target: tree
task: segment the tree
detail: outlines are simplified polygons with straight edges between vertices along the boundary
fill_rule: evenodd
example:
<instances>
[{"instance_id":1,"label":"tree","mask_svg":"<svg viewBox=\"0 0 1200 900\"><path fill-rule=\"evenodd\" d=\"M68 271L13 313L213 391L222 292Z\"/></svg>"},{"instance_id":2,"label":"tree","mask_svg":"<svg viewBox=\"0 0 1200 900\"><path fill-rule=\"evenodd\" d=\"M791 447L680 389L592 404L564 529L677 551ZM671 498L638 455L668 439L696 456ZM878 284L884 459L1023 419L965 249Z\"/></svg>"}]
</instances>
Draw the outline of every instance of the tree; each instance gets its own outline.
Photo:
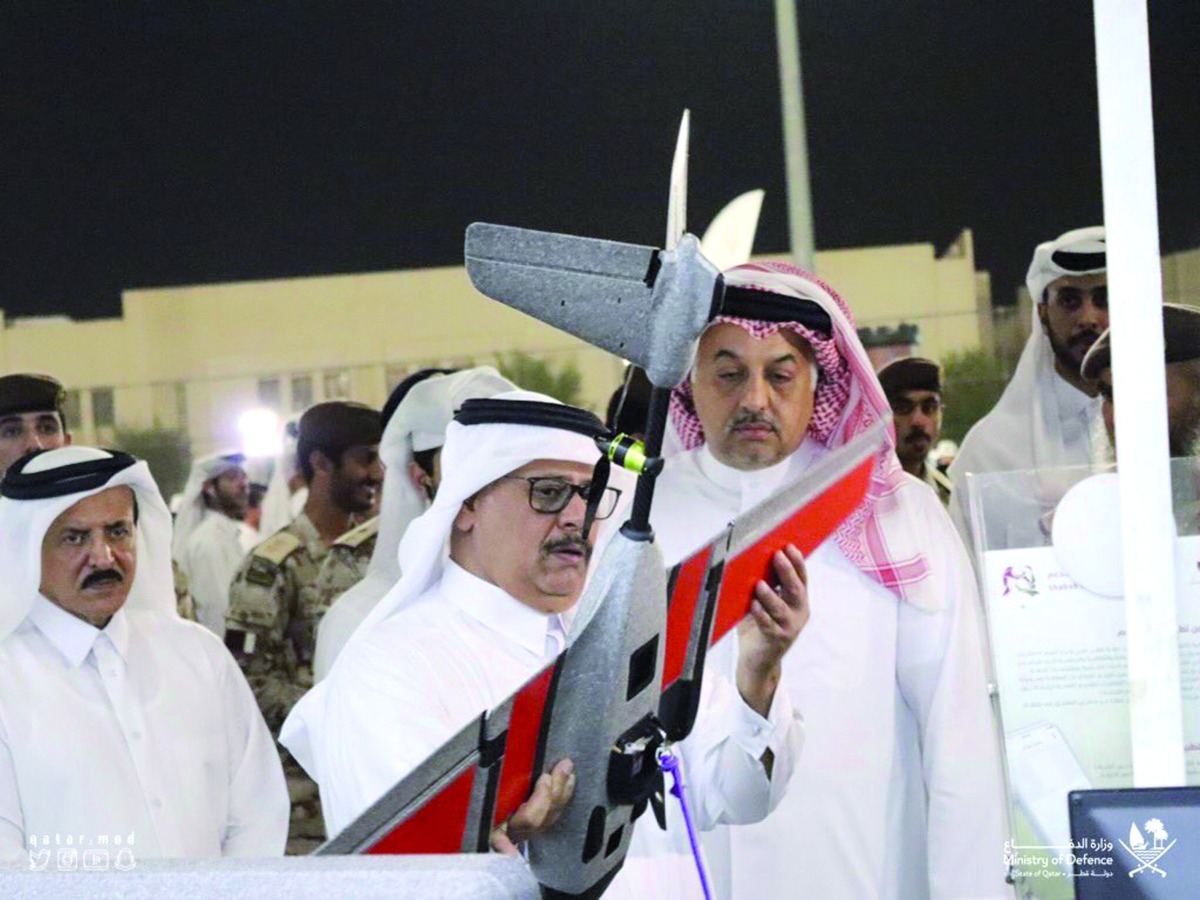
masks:
<instances>
[{"instance_id":1,"label":"tree","mask_svg":"<svg viewBox=\"0 0 1200 900\"><path fill-rule=\"evenodd\" d=\"M1165 843L1168 836L1162 821L1156 818L1153 818L1145 823L1145 829L1154 835L1154 847L1159 850Z\"/></svg>"},{"instance_id":2,"label":"tree","mask_svg":"<svg viewBox=\"0 0 1200 900\"><path fill-rule=\"evenodd\" d=\"M976 349L948 355L943 362L943 400L946 405L941 436L960 443L971 426L994 407L1011 375L990 353L982 349Z\"/></svg>"},{"instance_id":3,"label":"tree","mask_svg":"<svg viewBox=\"0 0 1200 900\"><path fill-rule=\"evenodd\" d=\"M144 429L118 429L113 442L115 447L146 461L165 499L169 501L174 494L181 491L186 481L191 463L190 445L186 434L182 431L158 428Z\"/></svg>"},{"instance_id":4,"label":"tree","mask_svg":"<svg viewBox=\"0 0 1200 900\"><path fill-rule=\"evenodd\" d=\"M497 355L497 367L501 374L523 389L543 393L570 405L579 406L582 382L582 376L574 362L569 360L563 363L556 373L550 363L521 351L513 351L505 355Z\"/></svg>"}]
</instances>

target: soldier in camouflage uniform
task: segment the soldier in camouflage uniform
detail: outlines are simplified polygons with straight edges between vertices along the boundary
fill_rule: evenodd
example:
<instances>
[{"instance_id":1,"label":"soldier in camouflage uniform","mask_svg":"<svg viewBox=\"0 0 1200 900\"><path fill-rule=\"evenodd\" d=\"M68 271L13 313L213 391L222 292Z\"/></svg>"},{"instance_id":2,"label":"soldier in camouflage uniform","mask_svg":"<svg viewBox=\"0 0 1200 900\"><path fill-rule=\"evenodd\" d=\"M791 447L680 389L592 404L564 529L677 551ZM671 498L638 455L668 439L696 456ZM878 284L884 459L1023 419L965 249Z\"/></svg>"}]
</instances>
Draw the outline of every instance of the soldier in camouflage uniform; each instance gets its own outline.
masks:
<instances>
[{"instance_id":1,"label":"soldier in camouflage uniform","mask_svg":"<svg viewBox=\"0 0 1200 900\"><path fill-rule=\"evenodd\" d=\"M377 452L380 432L378 412L360 404L333 402L312 406L300 420L299 457L309 483L309 496L304 509L293 521L258 545L241 565L231 584L226 641L242 666L271 732L276 735L295 702L312 686L312 663L317 622L324 608L317 593L318 572L334 541L344 533L355 517L372 508L383 475ZM286 751L280 749L293 806L287 853L310 853L325 838L317 788Z\"/></svg>"},{"instance_id":2,"label":"soldier in camouflage uniform","mask_svg":"<svg viewBox=\"0 0 1200 900\"><path fill-rule=\"evenodd\" d=\"M321 565L316 585L316 593L323 612L329 608L337 598L365 577L376 543L380 519L376 516L348 531L336 540Z\"/></svg>"}]
</instances>

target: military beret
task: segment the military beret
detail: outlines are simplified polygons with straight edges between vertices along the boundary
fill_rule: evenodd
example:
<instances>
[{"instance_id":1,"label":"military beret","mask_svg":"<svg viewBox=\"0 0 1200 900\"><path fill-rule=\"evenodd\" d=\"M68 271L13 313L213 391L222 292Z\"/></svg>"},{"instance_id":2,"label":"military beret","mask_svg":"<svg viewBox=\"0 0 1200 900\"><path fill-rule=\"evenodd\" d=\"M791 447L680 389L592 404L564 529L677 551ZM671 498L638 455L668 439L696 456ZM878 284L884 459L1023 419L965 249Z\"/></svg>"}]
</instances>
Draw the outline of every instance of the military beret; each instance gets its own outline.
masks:
<instances>
[{"instance_id":1,"label":"military beret","mask_svg":"<svg viewBox=\"0 0 1200 900\"><path fill-rule=\"evenodd\" d=\"M55 379L45 375L21 373L0 377L0 415L49 411L62 412L65 399L65 392L61 383Z\"/></svg>"},{"instance_id":2,"label":"military beret","mask_svg":"<svg viewBox=\"0 0 1200 900\"><path fill-rule=\"evenodd\" d=\"M908 357L892 361L876 373L885 394L890 401L907 391L917 390L941 393L941 367L935 362L924 358Z\"/></svg>"},{"instance_id":3,"label":"military beret","mask_svg":"<svg viewBox=\"0 0 1200 900\"><path fill-rule=\"evenodd\" d=\"M344 401L331 401L317 404L307 409L301 416L298 428L297 451L299 458L304 459L312 450L317 448L336 454L355 446L379 444L382 436L382 428L378 411L364 404Z\"/></svg>"},{"instance_id":4,"label":"military beret","mask_svg":"<svg viewBox=\"0 0 1200 900\"><path fill-rule=\"evenodd\" d=\"M1200 359L1200 309L1174 304L1164 304L1162 308L1164 335L1164 364L1170 364ZM1096 381L1104 370L1111 367L1110 328L1095 341L1081 364L1081 376L1090 381Z\"/></svg>"}]
</instances>

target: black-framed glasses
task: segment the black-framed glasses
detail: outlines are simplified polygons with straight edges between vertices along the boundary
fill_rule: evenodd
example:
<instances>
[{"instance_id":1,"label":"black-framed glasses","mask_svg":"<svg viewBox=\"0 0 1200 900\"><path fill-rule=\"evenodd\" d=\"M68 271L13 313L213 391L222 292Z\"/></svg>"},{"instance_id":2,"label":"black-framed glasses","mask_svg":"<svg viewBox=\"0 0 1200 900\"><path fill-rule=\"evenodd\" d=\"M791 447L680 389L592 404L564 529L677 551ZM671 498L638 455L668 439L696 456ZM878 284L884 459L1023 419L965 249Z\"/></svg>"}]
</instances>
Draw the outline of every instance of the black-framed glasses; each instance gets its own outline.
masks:
<instances>
[{"instance_id":1,"label":"black-framed glasses","mask_svg":"<svg viewBox=\"0 0 1200 900\"><path fill-rule=\"evenodd\" d=\"M502 477L507 479L526 481L529 485L529 504L532 509L540 513L557 514L567 507L573 495L578 494L586 505L590 501L592 487L590 483L578 485L561 478L553 476L528 477L507 475ZM595 516L595 520L605 520L615 512L622 491L612 487L606 487L598 503Z\"/></svg>"}]
</instances>

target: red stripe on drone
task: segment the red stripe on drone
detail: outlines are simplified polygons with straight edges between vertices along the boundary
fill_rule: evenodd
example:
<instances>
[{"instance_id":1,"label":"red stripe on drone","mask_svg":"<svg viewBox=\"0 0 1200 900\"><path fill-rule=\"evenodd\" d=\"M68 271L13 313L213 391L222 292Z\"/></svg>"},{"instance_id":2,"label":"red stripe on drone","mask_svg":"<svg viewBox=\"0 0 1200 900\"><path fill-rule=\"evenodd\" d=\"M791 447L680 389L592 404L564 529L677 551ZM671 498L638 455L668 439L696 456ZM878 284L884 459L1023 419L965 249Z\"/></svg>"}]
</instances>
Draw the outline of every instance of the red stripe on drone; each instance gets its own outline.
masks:
<instances>
[{"instance_id":1,"label":"red stripe on drone","mask_svg":"<svg viewBox=\"0 0 1200 900\"><path fill-rule=\"evenodd\" d=\"M365 852L371 854L439 854L463 852L463 839L476 768L473 766L460 774L439 793Z\"/></svg>"},{"instance_id":2,"label":"red stripe on drone","mask_svg":"<svg viewBox=\"0 0 1200 900\"><path fill-rule=\"evenodd\" d=\"M508 819L529 796L535 776L533 769L537 754L539 735L555 668L552 664L522 688L515 698L510 718L496 799L493 826Z\"/></svg>"},{"instance_id":3,"label":"red stripe on drone","mask_svg":"<svg viewBox=\"0 0 1200 900\"><path fill-rule=\"evenodd\" d=\"M712 550L711 544L680 565L668 608L662 684L664 690L682 675L692 631L696 608L701 596Z\"/></svg>"},{"instance_id":4,"label":"red stripe on drone","mask_svg":"<svg viewBox=\"0 0 1200 900\"><path fill-rule=\"evenodd\" d=\"M806 557L813 552L863 500L873 471L874 459L869 458L783 522L757 543L726 563L711 640L713 644L747 616L757 582L764 579L769 585L775 582L772 557L788 543L794 543Z\"/></svg>"}]
</instances>

